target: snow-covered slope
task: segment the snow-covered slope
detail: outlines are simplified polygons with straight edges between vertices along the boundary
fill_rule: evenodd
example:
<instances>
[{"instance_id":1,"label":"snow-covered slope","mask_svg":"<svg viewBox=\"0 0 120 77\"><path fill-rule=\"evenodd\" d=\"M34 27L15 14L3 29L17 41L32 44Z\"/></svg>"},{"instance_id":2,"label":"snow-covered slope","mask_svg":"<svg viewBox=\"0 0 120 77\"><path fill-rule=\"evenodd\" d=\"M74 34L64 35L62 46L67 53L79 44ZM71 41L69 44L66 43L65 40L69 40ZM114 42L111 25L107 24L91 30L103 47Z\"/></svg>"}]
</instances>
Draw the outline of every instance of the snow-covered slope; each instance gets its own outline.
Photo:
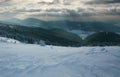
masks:
<instances>
[{"instance_id":1,"label":"snow-covered slope","mask_svg":"<svg viewBox=\"0 0 120 77\"><path fill-rule=\"evenodd\" d=\"M66 47L48 46L43 46L43 47L38 45L24 44L18 43L20 44L1 43L0 41L0 77L119 77L120 75L120 47L97 47Z\"/></svg>"},{"instance_id":2,"label":"snow-covered slope","mask_svg":"<svg viewBox=\"0 0 120 77\"><path fill-rule=\"evenodd\" d=\"M20 43L20 42L14 39L7 38L3 37L0 37L0 42L9 43Z\"/></svg>"}]
</instances>

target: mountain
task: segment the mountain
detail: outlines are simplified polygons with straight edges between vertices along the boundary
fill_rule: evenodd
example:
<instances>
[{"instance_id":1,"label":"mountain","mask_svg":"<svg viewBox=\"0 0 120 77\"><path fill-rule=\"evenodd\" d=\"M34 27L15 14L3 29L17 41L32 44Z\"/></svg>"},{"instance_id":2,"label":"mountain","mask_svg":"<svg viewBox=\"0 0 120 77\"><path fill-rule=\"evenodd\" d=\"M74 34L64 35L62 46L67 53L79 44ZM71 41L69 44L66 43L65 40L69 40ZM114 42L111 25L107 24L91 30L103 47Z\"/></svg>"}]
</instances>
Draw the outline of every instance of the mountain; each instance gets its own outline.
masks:
<instances>
[{"instance_id":1,"label":"mountain","mask_svg":"<svg viewBox=\"0 0 120 77\"><path fill-rule=\"evenodd\" d=\"M58 29L60 29L65 30L70 32L75 31L72 33L75 33L79 35L82 34L81 31L83 32L87 32L88 34L88 35L94 32L103 32L101 31L106 32L111 32L120 33L120 24L118 22L110 21L101 22L103 21L100 22L96 21L91 22L93 21L70 21L66 20L52 21L43 21L38 19L32 18L28 18L23 20L18 19L14 19L10 21L9 19L9 23L12 22L10 23L15 22L12 24L16 24L30 27L38 27L46 29L55 29L53 28ZM78 33L74 32L76 31L80 31Z\"/></svg>"},{"instance_id":2,"label":"mountain","mask_svg":"<svg viewBox=\"0 0 120 77\"><path fill-rule=\"evenodd\" d=\"M94 33L99 32L109 32L120 33L120 27L119 20L117 21L112 20L114 21L103 21L105 22L99 21L70 21L66 20L46 21L41 20L34 18L29 18L21 20L19 19L13 18L15 19L5 21L4 22L2 21L1 23L5 23L6 25L6 23L14 25L17 24L15 25L20 25L29 27L42 28L47 30L51 30L58 29L66 31L72 33L76 34L82 38L83 39L84 39L88 36Z\"/></svg>"},{"instance_id":3,"label":"mountain","mask_svg":"<svg viewBox=\"0 0 120 77\"><path fill-rule=\"evenodd\" d=\"M22 42L29 43L33 43L31 44L35 43L39 43L40 40L43 40L47 43L45 44L51 45L55 45L70 46L80 46L82 41L82 39L77 35L73 33L68 32L64 30L55 29L53 30L49 30L41 28L31 27L22 26L16 25L10 25L10 24L8 25L4 24L0 24L0 36L6 37L13 38Z\"/></svg>"},{"instance_id":4,"label":"mountain","mask_svg":"<svg viewBox=\"0 0 120 77\"><path fill-rule=\"evenodd\" d=\"M120 28L119 24L116 24L112 22L95 22L97 21L91 22L87 22L63 21L43 21L36 19L32 18L29 18L24 20L19 20L13 19L17 22L16 24L21 24L16 26L15 23L7 22L9 24L0 24L0 36L13 38L18 40L22 42L28 43L32 43L32 44L36 43L38 44L40 40L44 40L48 45L52 44L53 45L72 46L80 46L85 44L86 45L115 45L119 45L119 41L117 44L116 39L116 38L120 38L118 37L113 34L120 33ZM110 33L109 36L105 34L107 33L105 32ZM104 39L104 40L104 43L101 43L101 40L103 40ZM107 39L106 41L105 39L102 37L106 37ZM112 36L112 35L116 37L109 37ZM96 43L96 38L97 40L97 44ZM108 43L104 44L106 43L105 42L109 42ZM111 40L109 38L110 38L113 40ZM109 40L111 41L107 41L107 40ZM5 23L4 21L3 23ZM115 44L114 42L115 40Z\"/></svg>"},{"instance_id":5,"label":"mountain","mask_svg":"<svg viewBox=\"0 0 120 77\"><path fill-rule=\"evenodd\" d=\"M14 18L16 19L8 20L10 24L11 23L25 26L32 27L38 27L48 29L55 29L53 28L61 29L69 31L76 30L87 31L91 32L89 31L94 32L99 32L103 31L106 32L104 31L113 32L119 32L120 34L120 25L118 20L117 22L111 21L103 21L105 22L99 21L73 21L63 20L49 21L45 21L34 18L29 18L22 20L18 19Z\"/></svg>"},{"instance_id":6,"label":"mountain","mask_svg":"<svg viewBox=\"0 0 120 77\"><path fill-rule=\"evenodd\" d=\"M87 37L84 41L85 44L88 45L96 45L94 46L99 45L105 46L108 45L106 46L116 45L120 45L120 35L112 32L98 32L100 33L95 33Z\"/></svg>"}]
</instances>

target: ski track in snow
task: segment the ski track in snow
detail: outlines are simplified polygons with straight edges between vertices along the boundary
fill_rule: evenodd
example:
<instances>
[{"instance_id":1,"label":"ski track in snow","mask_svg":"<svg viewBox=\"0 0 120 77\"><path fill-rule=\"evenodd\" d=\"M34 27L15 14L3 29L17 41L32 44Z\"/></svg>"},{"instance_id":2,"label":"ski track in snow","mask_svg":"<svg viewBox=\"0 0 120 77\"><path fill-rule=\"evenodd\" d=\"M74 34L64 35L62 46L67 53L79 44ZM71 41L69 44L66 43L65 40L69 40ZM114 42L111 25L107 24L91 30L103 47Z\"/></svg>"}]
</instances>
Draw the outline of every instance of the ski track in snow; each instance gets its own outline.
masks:
<instances>
[{"instance_id":1,"label":"ski track in snow","mask_svg":"<svg viewBox=\"0 0 120 77\"><path fill-rule=\"evenodd\" d=\"M119 46L103 47L70 47L46 46L43 47L38 45L24 44L20 43L18 44L4 43L0 43L0 77L119 77L120 75L120 48Z\"/></svg>"}]
</instances>

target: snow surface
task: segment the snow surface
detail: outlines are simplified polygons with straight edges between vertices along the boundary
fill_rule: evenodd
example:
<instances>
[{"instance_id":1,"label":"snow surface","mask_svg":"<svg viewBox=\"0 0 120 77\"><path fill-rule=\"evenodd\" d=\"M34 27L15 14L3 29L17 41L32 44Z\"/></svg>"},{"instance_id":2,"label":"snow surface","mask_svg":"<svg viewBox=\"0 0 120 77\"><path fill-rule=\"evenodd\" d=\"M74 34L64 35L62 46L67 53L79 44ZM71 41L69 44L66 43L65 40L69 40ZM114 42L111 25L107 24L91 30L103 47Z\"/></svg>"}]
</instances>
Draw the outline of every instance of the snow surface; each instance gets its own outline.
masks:
<instances>
[{"instance_id":1,"label":"snow surface","mask_svg":"<svg viewBox=\"0 0 120 77\"><path fill-rule=\"evenodd\" d=\"M14 39L12 39L4 37L0 37L0 42L9 43L20 43L20 42Z\"/></svg>"},{"instance_id":2,"label":"snow surface","mask_svg":"<svg viewBox=\"0 0 120 77\"><path fill-rule=\"evenodd\" d=\"M119 77L120 75L120 48L119 46L103 47L69 47L51 46L43 46L27 44L17 43L19 44L10 43L6 43L0 42L0 77Z\"/></svg>"}]
</instances>

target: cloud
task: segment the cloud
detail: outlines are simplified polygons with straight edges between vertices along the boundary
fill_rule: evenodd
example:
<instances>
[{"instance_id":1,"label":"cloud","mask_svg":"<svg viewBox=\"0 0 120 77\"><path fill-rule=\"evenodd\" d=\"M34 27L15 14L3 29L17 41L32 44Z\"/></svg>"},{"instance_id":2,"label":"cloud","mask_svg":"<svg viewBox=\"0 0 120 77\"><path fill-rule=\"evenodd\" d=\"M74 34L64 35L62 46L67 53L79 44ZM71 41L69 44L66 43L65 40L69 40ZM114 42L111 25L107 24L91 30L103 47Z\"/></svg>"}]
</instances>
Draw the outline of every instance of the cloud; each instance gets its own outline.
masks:
<instances>
[{"instance_id":1,"label":"cloud","mask_svg":"<svg viewBox=\"0 0 120 77\"><path fill-rule=\"evenodd\" d=\"M92 0L85 3L89 4L109 4L120 3L120 0Z\"/></svg>"},{"instance_id":2,"label":"cloud","mask_svg":"<svg viewBox=\"0 0 120 77\"><path fill-rule=\"evenodd\" d=\"M97 18L103 16L103 18L106 16L112 17L115 16L115 17L120 15L120 1L118 0L73 0L75 1L71 0L0 0L0 17L4 18L8 18L6 17L12 18L13 17L20 18L24 18L32 16L32 17L36 16L34 17L38 16L38 18L41 17L45 18L42 16L51 17L55 17L59 19L61 17L76 18L80 18L80 17L84 19L84 18L88 17L92 18L97 17ZM7 15L7 17L5 16Z\"/></svg>"}]
</instances>

